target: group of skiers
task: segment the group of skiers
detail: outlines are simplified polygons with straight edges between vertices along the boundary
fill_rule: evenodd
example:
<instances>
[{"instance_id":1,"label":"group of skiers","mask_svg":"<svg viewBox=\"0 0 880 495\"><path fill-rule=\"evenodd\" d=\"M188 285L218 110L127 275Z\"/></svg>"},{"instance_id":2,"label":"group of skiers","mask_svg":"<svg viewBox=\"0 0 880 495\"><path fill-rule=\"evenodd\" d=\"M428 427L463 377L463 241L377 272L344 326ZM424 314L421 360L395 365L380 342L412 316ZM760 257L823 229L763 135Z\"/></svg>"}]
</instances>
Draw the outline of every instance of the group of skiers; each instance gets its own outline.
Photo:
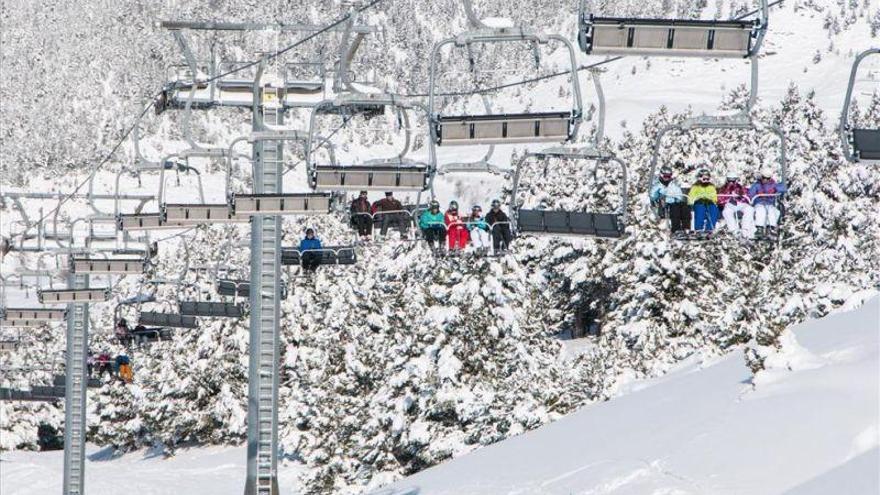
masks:
<instances>
[{"instance_id":1,"label":"group of skiers","mask_svg":"<svg viewBox=\"0 0 880 495\"><path fill-rule=\"evenodd\" d=\"M122 354L118 355L113 359L108 352L102 352L96 356L90 351L87 358L87 368L89 377L93 377L102 378L105 374L110 377L117 377L126 383L131 383L133 379L133 371L130 358L126 355Z\"/></svg>"},{"instance_id":2,"label":"group of skiers","mask_svg":"<svg viewBox=\"0 0 880 495\"><path fill-rule=\"evenodd\" d=\"M490 238L494 252L499 253L507 250L512 240L512 236L509 217L501 210L501 202L497 199L492 201L490 211L483 217L481 205L473 205L470 215L461 215L457 201L451 201L445 213L441 213L438 201L432 200L428 209L420 214L418 218L418 226L424 238L435 251L441 249L445 239L451 252L464 250L470 243L478 253L486 254L489 250Z\"/></svg>"},{"instance_id":3,"label":"group of skiers","mask_svg":"<svg viewBox=\"0 0 880 495\"><path fill-rule=\"evenodd\" d=\"M398 229L402 236L406 236L409 225L409 214L404 208L401 202L394 197L392 192L385 192L385 197L371 204L368 198L367 191L360 191L359 196L352 201L350 206L351 222L361 237L368 240L372 235L374 218L378 218L380 223L380 232L384 237L391 226Z\"/></svg>"},{"instance_id":4,"label":"group of skiers","mask_svg":"<svg viewBox=\"0 0 880 495\"><path fill-rule=\"evenodd\" d=\"M755 182L748 188L741 183L738 173L726 173L724 185L719 188L713 183L709 169L701 168L697 173L698 180L686 192L674 178L672 168L664 165L650 191L650 199L653 206L659 208L661 215L669 218L673 235L679 235L691 230L709 236L714 230L719 218L723 218L729 230L734 236L749 240L757 238L775 238L780 214L778 198L787 191L785 185L774 180L772 170L764 169L759 173ZM693 227L690 221L693 212ZM679 167L685 166L678 162Z\"/></svg>"},{"instance_id":5,"label":"group of skiers","mask_svg":"<svg viewBox=\"0 0 880 495\"><path fill-rule=\"evenodd\" d=\"M462 251L470 244L477 252L485 253L489 251L490 243L495 253L507 250L512 240L512 233L508 216L502 210L500 201L496 199L492 203L490 211L484 216L480 205L473 205L469 215L461 213L457 201L452 201L445 212L441 212L439 202L433 199L427 209L417 215L417 225L424 238L436 252L446 243L450 251ZM372 234L374 219L378 219L383 237L391 227L399 230L402 237L407 238L410 222L410 214L399 200L395 199L392 192L386 192L384 198L371 204L368 199L367 191L361 191L358 196L350 203L351 223L363 239L369 240Z\"/></svg>"}]
</instances>

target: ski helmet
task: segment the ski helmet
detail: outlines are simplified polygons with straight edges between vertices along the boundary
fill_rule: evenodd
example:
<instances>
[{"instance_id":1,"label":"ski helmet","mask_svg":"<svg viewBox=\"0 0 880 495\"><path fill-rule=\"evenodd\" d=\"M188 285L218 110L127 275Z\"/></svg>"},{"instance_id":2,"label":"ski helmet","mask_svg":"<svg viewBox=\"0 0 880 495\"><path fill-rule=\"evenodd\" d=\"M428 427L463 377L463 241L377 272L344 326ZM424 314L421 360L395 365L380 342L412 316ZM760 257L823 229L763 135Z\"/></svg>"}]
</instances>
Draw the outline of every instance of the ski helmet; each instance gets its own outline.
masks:
<instances>
[{"instance_id":1,"label":"ski helmet","mask_svg":"<svg viewBox=\"0 0 880 495\"><path fill-rule=\"evenodd\" d=\"M430 203L430 208L432 209L441 207L440 206L439 201L435 200L432 200Z\"/></svg>"},{"instance_id":2,"label":"ski helmet","mask_svg":"<svg viewBox=\"0 0 880 495\"><path fill-rule=\"evenodd\" d=\"M475 205L472 207L472 211L481 212L482 210L481 206L479 205Z\"/></svg>"},{"instance_id":3,"label":"ski helmet","mask_svg":"<svg viewBox=\"0 0 880 495\"><path fill-rule=\"evenodd\" d=\"M494 207L500 207L501 205L501 204L500 200L496 199L493 199L491 203L491 206Z\"/></svg>"},{"instance_id":4,"label":"ski helmet","mask_svg":"<svg viewBox=\"0 0 880 495\"><path fill-rule=\"evenodd\" d=\"M313 235L315 234L315 230L312 228L310 227L305 229L305 234L307 235L311 234Z\"/></svg>"},{"instance_id":5,"label":"ski helmet","mask_svg":"<svg viewBox=\"0 0 880 495\"><path fill-rule=\"evenodd\" d=\"M449 209L452 210L458 210L458 203L455 201L451 201L449 204Z\"/></svg>"},{"instance_id":6,"label":"ski helmet","mask_svg":"<svg viewBox=\"0 0 880 495\"><path fill-rule=\"evenodd\" d=\"M769 168L765 168L761 170L760 175L762 178L771 179L773 176L773 171Z\"/></svg>"},{"instance_id":7,"label":"ski helmet","mask_svg":"<svg viewBox=\"0 0 880 495\"><path fill-rule=\"evenodd\" d=\"M671 168L668 166L663 166L660 170L660 177L665 179L669 179L673 176L673 172Z\"/></svg>"},{"instance_id":8,"label":"ski helmet","mask_svg":"<svg viewBox=\"0 0 880 495\"><path fill-rule=\"evenodd\" d=\"M728 172L725 176L727 181L734 181L738 180L739 176L734 172L730 171L732 172Z\"/></svg>"},{"instance_id":9,"label":"ski helmet","mask_svg":"<svg viewBox=\"0 0 880 495\"><path fill-rule=\"evenodd\" d=\"M709 183L711 179L711 175L708 169L704 168L701 168L698 172L698 177L701 183Z\"/></svg>"}]
</instances>

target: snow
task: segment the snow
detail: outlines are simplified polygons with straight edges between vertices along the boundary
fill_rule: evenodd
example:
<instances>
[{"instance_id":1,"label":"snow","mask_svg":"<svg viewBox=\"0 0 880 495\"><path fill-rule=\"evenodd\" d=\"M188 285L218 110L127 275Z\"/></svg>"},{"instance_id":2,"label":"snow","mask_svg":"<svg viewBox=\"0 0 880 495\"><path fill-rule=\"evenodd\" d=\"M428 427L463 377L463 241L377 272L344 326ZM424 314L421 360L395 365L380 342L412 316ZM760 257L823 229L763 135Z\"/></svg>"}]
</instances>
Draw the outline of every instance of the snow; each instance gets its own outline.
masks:
<instances>
[{"instance_id":1,"label":"snow","mask_svg":"<svg viewBox=\"0 0 880 495\"><path fill-rule=\"evenodd\" d=\"M87 450L85 493L106 494L121 492L142 495L165 495L173 493L181 493L223 495L239 495L243 492L246 455L245 447L206 447L179 450L174 457L166 458L160 451L142 450L119 456L113 455L111 449L102 449L89 443ZM41 495L60 491L62 480L63 451L44 452L46 453L26 452L4 453L0 458L0 493L12 495ZM292 493L296 492L298 485L297 479L302 467L289 463L279 468L279 483Z\"/></svg>"},{"instance_id":2,"label":"snow","mask_svg":"<svg viewBox=\"0 0 880 495\"><path fill-rule=\"evenodd\" d=\"M880 366L880 297L875 296L859 309L804 323L788 330L776 361L780 368L759 373L754 387L738 350L709 365L695 360L649 385L605 403L587 407L556 422L416 474L379 491L374 495L509 494L732 494L736 493L801 495L839 493L870 495L880 494L880 428L880 406L878 370ZM774 380L760 379L772 373Z\"/></svg>"}]
</instances>

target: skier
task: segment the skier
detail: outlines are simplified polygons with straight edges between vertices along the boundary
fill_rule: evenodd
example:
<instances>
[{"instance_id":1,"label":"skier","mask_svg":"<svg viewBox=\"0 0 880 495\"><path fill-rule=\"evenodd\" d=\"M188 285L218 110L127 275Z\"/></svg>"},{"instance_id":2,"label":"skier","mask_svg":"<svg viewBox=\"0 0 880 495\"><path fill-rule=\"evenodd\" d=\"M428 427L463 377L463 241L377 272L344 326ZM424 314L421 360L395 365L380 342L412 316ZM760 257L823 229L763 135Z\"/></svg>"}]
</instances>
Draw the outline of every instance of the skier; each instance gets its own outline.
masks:
<instances>
[{"instance_id":1,"label":"skier","mask_svg":"<svg viewBox=\"0 0 880 495\"><path fill-rule=\"evenodd\" d=\"M316 251L322 249L321 241L315 236L315 232L313 228L307 228L305 232L305 236L301 241L298 249L300 253L302 267L305 272L314 272L320 263L321 255Z\"/></svg>"},{"instance_id":2,"label":"skier","mask_svg":"<svg viewBox=\"0 0 880 495\"><path fill-rule=\"evenodd\" d=\"M109 375L112 374L112 369L111 358L108 352L101 352L98 356L96 360L96 370L99 378L105 373Z\"/></svg>"},{"instance_id":3,"label":"skier","mask_svg":"<svg viewBox=\"0 0 880 495\"><path fill-rule=\"evenodd\" d=\"M501 209L501 203L499 199L494 199L491 204L490 212L485 217L486 221L491 227L493 242L493 249L496 253L505 251L509 248L512 238L509 218Z\"/></svg>"},{"instance_id":4,"label":"skier","mask_svg":"<svg viewBox=\"0 0 880 495\"><path fill-rule=\"evenodd\" d=\"M650 193L651 205L659 209L660 217L669 217L671 225L672 234L690 229L691 212L685 196L678 182L674 179L672 170L668 165L661 168L659 176L652 186Z\"/></svg>"},{"instance_id":5,"label":"skier","mask_svg":"<svg viewBox=\"0 0 880 495\"><path fill-rule=\"evenodd\" d=\"M748 190L739 182L739 176L735 173L729 172L726 176L726 183L718 192L718 204L722 211L722 215L726 224L733 235L738 237L741 236L746 239L753 239L755 231L754 224L754 208L749 204L750 199L748 194ZM742 214L741 224L737 218L738 213Z\"/></svg>"},{"instance_id":6,"label":"skier","mask_svg":"<svg viewBox=\"0 0 880 495\"><path fill-rule=\"evenodd\" d=\"M468 221L467 226L469 230L469 235L472 241L474 248L481 254L488 252L489 246L489 225L481 215L482 211L480 205L474 205L472 209L471 215Z\"/></svg>"},{"instance_id":7,"label":"skier","mask_svg":"<svg viewBox=\"0 0 880 495\"><path fill-rule=\"evenodd\" d=\"M434 251L441 249L446 237L446 228L443 214L440 210L440 206L438 201L432 200L428 210L423 212L419 218L419 227L425 239Z\"/></svg>"},{"instance_id":8,"label":"skier","mask_svg":"<svg viewBox=\"0 0 880 495\"><path fill-rule=\"evenodd\" d=\"M447 229L448 250L453 251L464 249L468 241L468 236L467 229L458 212L458 205L456 201L451 201L444 217L444 221Z\"/></svg>"},{"instance_id":9,"label":"skier","mask_svg":"<svg viewBox=\"0 0 880 495\"><path fill-rule=\"evenodd\" d=\"M371 215L371 205L368 199L368 195L367 191L360 191L359 196L352 201L350 207L350 216L352 225L356 228L358 235L369 241L372 233L373 223L373 219Z\"/></svg>"},{"instance_id":10,"label":"skier","mask_svg":"<svg viewBox=\"0 0 880 495\"><path fill-rule=\"evenodd\" d=\"M95 369L95 365L96 361L94 353L89 349L87 357L87 367L88 377L92 379Z\"/></svg>"},{"instance_id":11,"label":"skier","mask_svg":"<svg viewBox=\"0 0 880 495\"><path fill-rule=\"evenodd\" d=\"M408 221L402 216L406 214L400 201L393 197L393 192L385 192L385 197L373 204L372 209L373 216L380 216L381 233L383 237L387 234L388 227L395 226L400 232L402 238L407 238Z\"/></svg>"},{"instance_id":12,"label":"skier","mask_svg":"<svg viewBox=\"0 0 880 495\"><path fill-rule=\"evenodd\" d=\"M127 345L131 338L130 331L127 322L124 318L120 318L116 325L115 330L115 336L123 345Z\"/></svg>"},{"instance_id":13,"label":"skier","mask_svg":"<svg viewBox=\"0 0 880 495\"><path fill-rule=\"evenodd\" d=\"M133 373L131 365L130 358L126 355L118 355L115 361L118 372L118 376L126 383L131 383L133 379Z\"/></svg>"},{"instance_id":14,"label":"skier","mask_svg":"<svg viewBox=\"0 0 880 495\"><path fill-rule=\"evenodd\" d=\"M763 169L760 173L758 180L751 186L748 192L755 210L755 223L757 227L757 237L760 238L768 237L773 238L777 235L776 231L780 215L780 211L778 207L779 202L778 200L787 190L785 185L774 180L772 170L768 169Z\"/></svg>"},{"instance_id":15,"label":"skier","mask_svg":"<svg viewBox=\"0 0 880 495\"><path fill-rule=\"evenodd\" d=\"M699 169L698 176L698 181L691 186L688 196L688 203L693 206L694 214L694 230L698 232L710 233L714 228L719 216L717 191L715 186L711 181L711 175L707 168Z\"/></svg>"}]
</instances>

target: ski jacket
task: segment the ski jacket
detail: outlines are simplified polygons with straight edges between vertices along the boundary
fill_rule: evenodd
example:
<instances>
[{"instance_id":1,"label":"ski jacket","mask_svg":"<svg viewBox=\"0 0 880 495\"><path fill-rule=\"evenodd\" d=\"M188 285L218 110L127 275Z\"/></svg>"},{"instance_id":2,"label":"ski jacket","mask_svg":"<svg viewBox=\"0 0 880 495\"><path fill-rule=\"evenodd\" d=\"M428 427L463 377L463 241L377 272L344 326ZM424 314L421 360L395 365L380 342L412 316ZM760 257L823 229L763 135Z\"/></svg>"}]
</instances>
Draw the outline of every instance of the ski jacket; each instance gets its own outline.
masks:
<instances>
[{"instance_id":1,"label":"ski jacket","mask_svg":"<svg viewBox=\"0 0 880 495\"><path fill-rule=\"evenodd\" d=\"M652 202L657 203L662 197L667 204L684 203L686 198L679 184L674 179L667 184L663 184L660 180L655 180L650 192L650 198Z\"/></svg>"},{"instance_id":2,"label":"ski jacket","mask_svg":"<svg viewBox=\"0 0 880 495\"><path fill-rule=\"evenodd\" d=\"M424 229L441 227L445 224L444 219L444 215L439 210L435 213L433 213L429 210L422 213L419 219L419 225L420 229Z\"/></svg>"},{"instance_id":3,"label":"ski jacket","mask_svg":"<svg viewBox=\"0 0 880 495\"><path fill-rule=\"evenodd\" d=\"M299 247L299 251L302 252L310 250L318 250L322 248L321 241L317 238L313 238L311 239L307 238L303 238L300 243Z\"/></svg>"},{"instance_id":4,"label":"ski jacket","mask_svg":"<svg viewBox=\"0 0 880 495\"><path fill-rule=\"evenodd\" d=\"M468 221L467 226L469 230L482 229L480 230L489 231L489 224L485 221L483 217L472 217Z\"/></svg>"},{"instance_id":5,"label":"ski jacket","mask_svg":"<svg viewBox=\"0 0 880 495\"><path fill-rule=\"evenodd\" d=\"M446 225L448 230L459 228L465 228L465 226L460 224L463 223L463 218L456 212L453 213L450 209L444 214L444 221Z\"/></svg>"},{"instance_id":6,"label":"ski jacket","mask_svg":"<svg viewBox=\"0 0 880 495\"><path fill-rule=\"evenodd\" d=\"M372 206L372 213L384 211L395 211L404 210L401 202L394 198L389 198L387 197L375 202Z\"/></svg>"},{"instance_id":7,"label":"ski jacket","mask_svg":"<svg viewBox=\"0 0 880 495\"><path fill-rule=\"evenodd\" d=\"M352 214L357 213L367 213L371 212L371 205L369 200L358 197L352 201L350 207L350 211Z\"/></svg>"},{"instance_id":8,"label":"ski jacket","mask_svg":"<svg viewBox=\"0 0 880 495\"><path fill-rule=\"evenodd\" d=\"M775 205L777 201L776 196L761 196L764 195L781 195L787 191L786 186L771 179L765 183L758 181L751 186L748 193L751 198L754 205Z\"/></svg>"},{"instance_id":9,"label":"ski jacket","mask_svg":"<svg viewBox=\"0 0 880 495\"><path fill-rule=\"evenodd\" d=\"M493 225L500 222L510 222L509 218L504 211L499 209L498 211L490 210L485 217L486 222L490 225Z\"/></svg>"},{"instance_id":10,"label":"ski jacket","mask_svg":"<svg viewBox=\"0 0 880 495\"><path fill-rule=\"evenodd\" d=\"M688 196L688 203L692 205L700 201L706 201L717 204L718 200L716 188L714 184L705 184L696 183L691 186Z\"/></svg>"},{"instance_id":11,"label":"ski jacket","mask_svg":"<svg viewBox=\"0 0 880 495\"><path fill-rule=\"evenodd\" d=\"M723 207L728 203L735 205L741 202L748 202L749 200L748 190L742 185L737 182L732 183L728 182L718 190L718 203L719 207Z\"/></svg>"}]
</instances>

